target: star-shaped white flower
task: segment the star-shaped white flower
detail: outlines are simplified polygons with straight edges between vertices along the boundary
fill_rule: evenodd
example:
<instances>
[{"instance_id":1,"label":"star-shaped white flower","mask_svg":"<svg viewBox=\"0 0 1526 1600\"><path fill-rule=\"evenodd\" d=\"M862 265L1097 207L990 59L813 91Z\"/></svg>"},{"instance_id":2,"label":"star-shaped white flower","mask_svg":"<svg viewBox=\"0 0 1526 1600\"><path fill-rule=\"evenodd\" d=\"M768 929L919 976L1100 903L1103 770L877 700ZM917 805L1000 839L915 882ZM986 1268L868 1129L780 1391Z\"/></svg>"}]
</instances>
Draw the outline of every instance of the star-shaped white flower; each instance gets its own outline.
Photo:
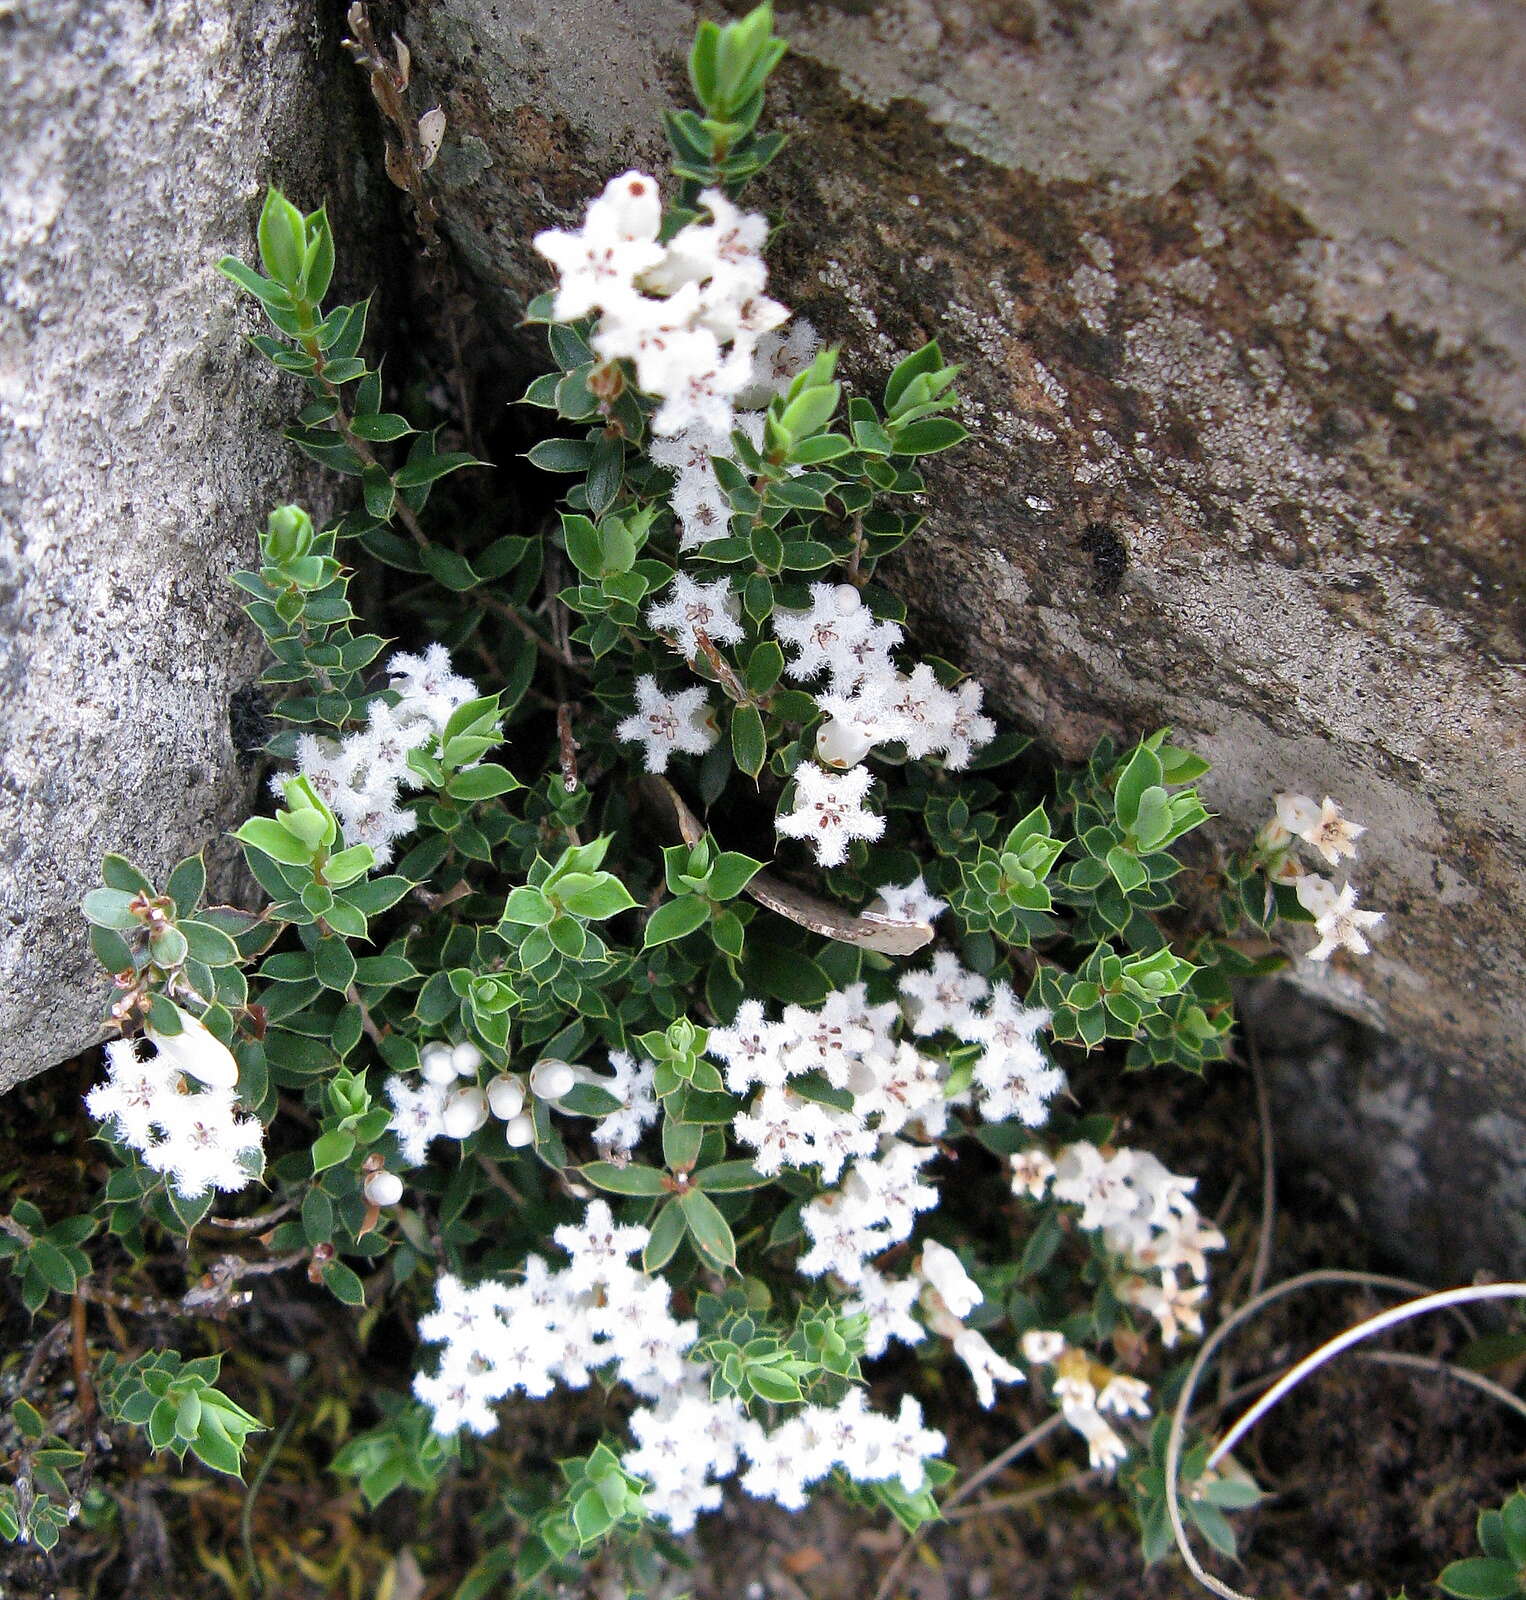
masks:
<instances>
[{"instance_id":1,"label":"star-shaped white flower","mask_svg":"<svg viewBox=\"0 0 1526 1600\"><path fill-rule=\"evenodd\" d=\"M712 644L737 643L743 638L738 603L727 578L719 578L708 584L700 584L683 571L675 573L666 599L648 608L645 620L653 630L674 635L679 649L691 660L701 651L696 634L702 631Z\"/></svg>"},{"instance_id":2,"label":"star-shaped white flower","mask_svg":"<svg viewBox=\"0 0 1526 1600\"><path fill-rule=\"evenodd\" d=\"M1320 806L1307 796L1290 793L1280 793L1274 797L1278 824L1314 847L1329 865L1336 866L1343 855L1352 858L1356 856L1355 840L1368 829L1344 818L1339 804L1327 795Z\"/></svg>"},{"instance_id":3,"label":"star-shaped white flower","mask_svg":"<svg viewBox=\"0 0 1526 1600\"><path fill-rule=\"evenodd\" d=\"M812 762L804 762L794 773L796 788L794 811L775 820L779 833L810 842L822 866L837 866L846 860L850 842L855 839L876 840L884 830L885 819L867 810L864 803L875 778L867 767L857 766L837 776Z\"/></svg>"},{"instance_id":4,"label":"star-shaped white flower","mask_svg":"<svg viewBox=\"0 0 1526 1600\"><path fill-rule=\"evenodd\" d=\"M1328 880L1313 874L1300 877L1295 886L1301 904L1313 915L1320 940L1309 953L1310 960L1325 961L1342 946L1357 955L1366 955L1371 947L1362 930L1375 926L1384 920L1384 913L1356 909L1357 891L1348 881L1338 892Z\"/></svg>"},{"instance_id":5,"label":"star-shaped white flower","mask_svg":"<svg viewBox=\"0 0 1526 1600\"><path fill-rule=\"evenodd\" d=\"M947 907L946 903L934 897L928 890L922 875L918 875L904 885L881 885L875 898L862 914L866 917L877 920L931 924Z\"/></svg>"},{"instance_id":6,"label":"star-shaped white flower","mask_svg":"<svg viewBox=\"0 0 1526 1600\"><path fill-rule=\"evenodd\" d=\"M651 674L639 676L635 686L637 710L615 726L616 737L624 742L643 744L647 771L660 774L666 770L670 756L675 753L702 755L713 745L719 733L703 687L694 687L669 695L662 691Z\"/></svg>"}]
</instances>

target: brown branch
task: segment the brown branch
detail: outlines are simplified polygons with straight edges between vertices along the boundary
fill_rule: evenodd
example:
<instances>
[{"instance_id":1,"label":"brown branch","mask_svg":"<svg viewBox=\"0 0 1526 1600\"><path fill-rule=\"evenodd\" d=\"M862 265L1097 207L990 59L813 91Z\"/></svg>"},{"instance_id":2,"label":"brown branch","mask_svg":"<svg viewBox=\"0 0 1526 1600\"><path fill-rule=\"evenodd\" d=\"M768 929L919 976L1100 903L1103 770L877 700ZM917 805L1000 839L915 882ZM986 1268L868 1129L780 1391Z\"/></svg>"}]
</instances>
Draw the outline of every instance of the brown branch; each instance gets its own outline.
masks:
<instances>
[{"instance_id":1,"label":"brown branch","mask_svg":"<svg viewBox=\"0 0 1526 1600\"><path fill-rule=\"evenodd\" d=\"M574 736L571 721L571 707L564 701L557 706L557 721L560 765L565 791L569 794L575 793L579 786L577 755L578 743Z\"/></svg>"},{"instance_id":2,"label":"brown branch","mask_svg":"<svg viewBox=\"0 0 1526 1600\"><path fill-rule=\"evenodd\" d=\"M586 677L588 673L588 666L569 653L563 652L536 630L517 609L490 591L484 590L477 593L475 599L508 621L529 639L540 652L559 665Z\"/></svg>"}]
</instances>

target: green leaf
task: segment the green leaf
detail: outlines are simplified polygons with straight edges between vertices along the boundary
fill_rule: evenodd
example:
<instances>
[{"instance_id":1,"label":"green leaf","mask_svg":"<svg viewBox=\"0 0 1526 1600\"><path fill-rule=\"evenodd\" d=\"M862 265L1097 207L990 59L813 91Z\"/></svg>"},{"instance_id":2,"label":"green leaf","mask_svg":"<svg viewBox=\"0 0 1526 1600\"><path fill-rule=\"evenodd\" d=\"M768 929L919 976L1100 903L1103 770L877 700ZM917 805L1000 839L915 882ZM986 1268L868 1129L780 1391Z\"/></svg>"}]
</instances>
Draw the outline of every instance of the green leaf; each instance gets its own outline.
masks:
<instances>
[{"instance_id":1,"label":"green leaf","mask_svg":"<svg viewBox=\"0 0 1526 1600\"><path fill-rule=\"evenodd\" d=\"M969 436L967 429L950 418L923 418L895 431L893 435L895 453L901 455L920 455L939 452L960 443Z\"/></svg>"},{"instance_id":2,"label":"green leaf","mask_svg":"<svg viewBox=\"0 0 1526 1600\"><path fill-rule=\"evenodd\" d=\"M152 885L146 876L128 859L118 854L109 853L103 857L102 872L103 882L109 888L133 894L143 892L151 895L153 891Z\"/></svg>"},{"instance_id":3,"label":"green leaf","mask_svg":"<svg viewBox=\"0 0 1526 1600\"><path fill-rule=\"evenodd\" d=\"M543 926L551 921L554 913L547 899L539 890L526 886L521 886L511 891L507 898L501 920L505 922L528 926Z\"/></svg>"},{"instance_id":4,"label":"green leaf","mask_svg":"<svg viewBox=\"0 0 1526 1600\"><path fill-rule=\"evenodd\" d=\"M884 398L887 411L894 414L898 403L908 387L916 377L938 371L943 365L941 351L936 341L930 341L900 362L895 368L887 381Z\"/></svg>"},{"instance_id":5,"label":"green leaf","mask_svg":"<svg viewBox=\"0 0 1526 1600\"><path fill-rule=\"evenodd\" d=\"M61 1294L71 1294L77 1285L78 1276L73 1265L67 1256L46 1238L38 1238L28 1251L27 1256L29 1263L40 1275L49 1288Z\"/></svg>"},{"instance_id":6,"label":"green leaf","mask_svg":"<svg viewBox=\"0 0 1526 1600\"><path fill-rule=\"evenodd\" d=\"M325 987L343 994L354 981L356 974L356 961L345 942L338 937L326 937L319 942L314 953L314 974Z\"/></svg>"},{"instance_id":7,"label":"green leaf","mask_svg":"<svg viewBox=\"0 0 1526 1600\"><path fill-rule=\"evenodd\" d=\"M586 492L589 509L596 518L602 517L618 498L623 478L624 456L624 443L620 437L611 433L600 433L593 443L586 484Z\"/></svg>"},{"instance_id":8,"label":"green leaf","mask_svg":"<svg viewBox=\"0 0 1526 1600\"><path fill-rule=\"evenodd\" d=\"M1132 893L1148 881L1148 872L1133 853L1120 847L1114 847L1107 853L1106 864L1113 877L1125 894Z\"/></svg>"},{"instance_id":9,"label":"green leaf","mask_svg":"<svg viewBox=\"0 0 1526 1600\"><path fill-rule=\"evenodd\" d=\"M142 925L129 909L136 896L124 890L108 888L98 888L87 892L81 903L81 909L86 919L97 926L117 930L128 930Z\"/></svg>"},{"instance_id":10,"label":"green leaf","mask_svg":"<svg viewBox=\"0 0 1526 1600\"><path fill-rule=\"evenodd\" d=\"M445 791L450 797L470 802L493 798L521 787L519 781L504 767L492 764L484 764L457 773L447 782Z\"/></svg>"},{"instance_id":11,"label":"green leaf","mask_svg":"<svg viewBox=\"0 0 1526 1600\"><path fill-rule=\"evenodd\" d=\"M567 893L556 891L567 911L579 917L602 921L634 907L637 903L619 879L608 873L595 874L592 882Z\"/></svg>"},{"instance_id":12,"label":"green leaf","mask_svg":"<svg viewBox=\"0 0 1526 1600\"><path fill-rule=\"evenodd\" d=\"M608 1090L591 1083L578 1083L556 1102L559 1109L574 1114L593 1117L601 1117L622 1109L625 1103Z\"/></svg>"},{"instance_id":13,"label":"green leaf","mask_svg":"<svg viewBox=\"0 0 1526 1600\"><path fill-rule=\"evenodd\" d=\"M698 896L686 896L666 902L658 907L646 924L642 948L650 948L685 936L702 926L709 919L710 907L707 901Z\"/></svg>"},{"instance_id":14,"label":"green leaf","mask_svg":"<svg viewBox=\"0 0 1526 1600\"><path fill-rule=\"evenodd\" d=\"M182 859L173 870L166 884L165 892L175 903L178 913L183 916L191 913L198 904L206 885L206 870L203 858L200 854Z\"/></svg>"},{"instance_id":15,"label":"green leaf","mask_svg":"<svg viewBox=\"0 0 1526 1600\"><path fill-rule=\"evenodd\" d=\"M746 1161L729 1161L705 1168L695 1173L694 1182L699 1188L707 1192L733 1192L752 1189L766 1185L772 1180L757 1172L751 1163Z\"/></svg>"},{"instance_id":16,"label":"green leaf","mask_svg":"<svg viewBox=\"0 0 1526 1600\"><path fill-rule=\"evenodd\" d=\"M225 256L218 261L217 269L221 274L253 295L266 304L285 309L291 306L290 294L279 284L264 277L235 257Z\"/></svg>"},{"instance_id":17,"label":"green leaf","mask_svg":"<svg viewBox=\"0 0 1526 1600\"><path fill-rule=\"evenodd\" d=\"M542 470L560 473L582 474L588 472L593 460L593 445L589 440L560 438L541 441L526 453L526 459Z\"/></svg>"},{"instance_id":18,"label":"green leaf","mask_svg":"<svg viewBox=\"0 0 1526 1600\"><path fill-rule=\"evenodd\" d=\"M181 920L178 926L187 943L189 956L211 967L234 965L240 959L237 945L226 933L208 923L194 919Z\"/></svg>"},{"instance_id":19,"label":"green leaf","mask_svg":"<svg viewBox=\"0 0 1526 1600\"><path fill-rule=\"evenodd\" d=\"M320 1135L312 1147L311 1154L314 1174L320 1173L348 1160L355 1148L355 1137L344 1129L334 1129Z\"/></svg>"},{"instance_id":20,"label":"green leaf","mask_svg":"<svg viewBox=\"0 0 1526 1600\"><path fill-rule=\"evenodd\" d=\"M409 461L396 472L392 480L398 489L414 488L429 484L450 473L466 467L492 465L464 452L449 452L442 454L424 455Z\"/></svg>"},{"instance_id":21,"label":"green leaf","mask_svg":"<svg viewBox=\"0 0 1526 1600\"><path fill-rule=\"evenodd\" d=\"M1475 1557L1451 1563L1442 1572L1437 1581L1444 1592L1461 1600L1512 1600L1522 1592L1518 1583L1516 1571L1509 1562L1488 1557Z\"/></svg>"},{"instance_id":22,"label":"green leaf","mask_svg":"<svg viewBox=\"0 0 1526 1600\"><path fill-rule=\"evenodd\" d=\"M393 413L377 413L369 415L353 417L351 427L356 436L372 442L390 442L415 431L403 416Z\"/></svg>"},{"instance_id":23,"label":"green leaf","mask_svg":"<svg viewBox=\"0 0 1526 1600\"><path fill-rule=\"evenodd\" d=\"M660 1209L650 1226L648 1242L643 1252L642 1264L645 1271L651 1273L659 1271L673 1256L685 1233L685 1215L676 1201L670 1201Z\"/></svg>"},{"instance_id":24,"label":"green leaf","mask_svg":"<svg viewBox=\"0 0 1526 1600\"><path fill-rule=\"evenodd\" d=\"M1158 755L1145 745L1140 745L1134 752L1119 778L1114 793L1114 813L1120 829L1131 831L1139 814L1140 804L1147 789L1160 787L1164 780L1164 770Z\"/></svg>"},{"instance_id":25,"label":"green leaf","mask_svg":"<svg viewBox=\"0 0 1526 1600\"><path fill-rule=\"evenodd\" d=\"M603 1160L584 1164L579 1170L582 1176L599 1188L614 1193L633 1196L657 1196L665 1191L664 1173L655 1168L634 1164L623 1167Z\"/></svg>"},{"instance_id":26,"label":"green leaf","mask_svg":"<svg viewBox=\"0 0 1526 1600\"><path fill-rule=\"evenodd\" d=\"M756 780L768 754L761 715L756 707L751 705L740 705L734 709L731 725L731 739L733 756L739 770Z\"/></svg>"},{"instance_id":27,"label":"green leaf","mask_svg":"<svg viewBox=\"0 0 1526 1600\"><path fill-rule=\"evenodd\" d=\"M322 1274L324 1284L342 1303L353 1306L363 1306L365 1302L364 1285L356 1273L342 1262L333 1261L324 1267Z\"/></svg>"},{"instance_id":28,"label":"green leaf","mask_svg":"<svg viewBox=\"0 0 1526 1600\"><path fill-rule=\"evenodd\" d=\"M274 860L289 865L304 865L312 860L313 850L271 818L256 817L245 821L232 835L240 842L260 851Z\"/></svg>"},{"instance_id":29,"label":"green leaf","mask_svg":"<svg viewBox=\"0 0 1526 1600\"><path fill-rule=\"evenodd\" d=\"M262 263L267 274L288 289L295 291L300 288L306 247L306 233L303 215L273 186L268 189L258 225L257 236Z\"/></svg>"},{"instance_id":30,"label":"green leaf","mask_svg":"<svg viewBox=\"0 0 1526 1600\"><path fill-rule=\"evenodd\" d=\"M722 1268L735 1269L735 1242L729 1224L713 1202L700 1190L692 1188L677 1199L691 1237L706 1259Z\"/></svg>"}]
</instances>

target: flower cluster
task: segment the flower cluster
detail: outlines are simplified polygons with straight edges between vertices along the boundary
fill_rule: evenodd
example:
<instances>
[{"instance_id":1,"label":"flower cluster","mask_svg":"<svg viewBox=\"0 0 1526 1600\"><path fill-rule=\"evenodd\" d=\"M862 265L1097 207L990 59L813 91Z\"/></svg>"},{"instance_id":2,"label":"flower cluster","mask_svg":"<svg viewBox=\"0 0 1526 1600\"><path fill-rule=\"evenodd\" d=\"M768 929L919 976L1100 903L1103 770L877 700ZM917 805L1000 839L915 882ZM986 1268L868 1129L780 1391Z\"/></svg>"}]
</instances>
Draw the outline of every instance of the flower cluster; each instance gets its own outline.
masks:
<instances>
[{"instance_id":1,"label":"flower cluster","mask_svg":"<svg viewBox=\"0 0 1526 1600\"><path fill-rule=\"evenodd\" d=\"M493 1405L514 1392L541 1397L558 1385L584 1387L595 1373L624 1384L649 1402L630 1417L637 1446L625 1455L624 1467L648 1481L645 1508L682 1532L721 1501L719 1481L735 1473L744 1458L750 1464L741 1481L750 1493L798 1508L809 1486L838 1466L862 1482L897 1479L909 1494L924 1487L926 1459L939 1454L944 1438L923 1427L919 1405L907 1397L894 1419L868 1411L861 1390L853 1389L834 1407L805 1406L769 1432L732 1397L711 1397L705 1364L689 1357L698 1324L673 1317L668 1283L630 1264L651 1238L646 1228L616 1225L604 1200L593 1200L580 1224L559 1226L554 1235L570 1262L555 1271L539 1256L528 1256L517 1284L488 1279L470 1287L449 1274L439 1279L436 1308L419 1321L421 1337L442 1347L436 1372L417 1375L414 1392L431 1409L435 1431L448 1434L465 1427L485 1435L498 1425Z\"/></svg>"},{"instance_id":2,"label":"flower cluster","mask_svg":"<svg viewBox=\"0 0 1526 1600\"><path fill-rule=\"evenodd\" d=\"M477 697L476 685L452 671L447 650L436 642L421 655L398 653L388 662L389 686L396 703L380 697L369 704L367 726L340 739L311 734L301 734L297 749L297 767L339 819L348 845L370 845L378 866L391 862L393 841L417 827L414 813L400 804L400 790L422 787L422 781L408 762L409 754L438 739L455 708ZM279 774L271 781L278 796L287 775Z\"/></svg>"},{"instance_id":3,"label":"flower cluster","mask_svg":"<svg viewBox=\"0 0 1526 1600\"><path fill-rule=\"evenodd\" d=\"M1275 816L1259 832L1256 848L1265 861L1272 882L1291 883L1303 908L1313 917L1319 940L1308 953L1311 960L1324 962L1341 947L1356 955L1366 955L1371 948L1365 931L1377 927L1384 919L1384 913L1357 908L1358 892L1349 880L1338 886L1323 874L1306 872L1297 858L1294 839L1314 849L1330 867L1337 867L1342 857L1356 859L1356 839L1368 830L1344 817L1340 805L1327 795L1321 805L1305 795L1287 792L1274 796Z\"/></svg>"},{"instance_id":4,"label":"flower cluster","mask_svg":"<svg viewBox=\"0 0 1526 1600\"><path fill-rule=\"evenodd\" d=\"M853 839L875 840L883 832L884 820L866 808L873 777L860 765L878 744L899 744L913 760L940 754L947 769L959 770L996 734L995 724L980 711L984 691L971 679L953 689L943 686L927 663L901 673L891 653L902 637L899 625L876 619L853 584L813 583L808 610L775 610L771 624L782 646L790 652L785 671L796 680L809 681L826 674L827 684L816 700L826 716L816 734L816 762L805 761L796 769L793 811L777 820L778 832L810 842L821 865L841 865Z\"/></svg>"},{"instance_id":5,"label":"flower cluster","mask_svg":"<svg viewBox=\"0 0 1526 1600\"><path fill-rule=\"evenodd\" d=\"M559 271L553 314L563 322L600 312L591 347L604 359L630 359L642 389L663 399L651 425L657 435L677 436L696 429L721 441L731 432L738 397L758 382L754 359L760 339L786 321L788 310L766 296L767 268L760 252L769 226L762 214L740 212L719 189L705 189L699 197L711 220L683 226L665 245L659 242L663 205L656 180L635 170L613 179L588 207L580 231L548 230L535 236L534 245Z\"/></svg>"},{"instance_id":6,"label":"flower cluster","mask_svg":"<svg viewBox=\"0 0 1526 1600\"><path fill-rule=\"evenodd\" d=\"M88 1093L85 1101L93 1118L111 1125L115 1135L141 1155L148 1168L166 1175L178 1194L193 1200L212 1190L235 1191L244 1188L256 1172L263 1147L263 1127L256 1118L241 1115L236 1093L237 1066L229 1051L196 1020L183 1013L182 1033L168 1036L150 1030L146 1040L118 1039L106 1044L107 1078ZM156 1047L145 1056L143 1043Z\"/></svg>"},{"instance_id":7,"label":"flower cluster","mask_svg":"<svg viewBox=\"0 0 1526 1600\"><path fill-rule=\"evenodd\" d=\"M1127 1147L1106 1151L1082 1140L1060 1149L1052 1159L1034 1147L1012 1157L1014 1191L1036 1199L1048 1190L1056 1200L1080 1207L1079 1227L1099 1234L1108 1250L1121 1259L1127 1274L1115 1287L1120 1298L1151 1315L1159 1323L1163 1344L1172 1348L1183 1330L1199 1336L1202 1331L1201 1306L1207 1295L1207 1252L1224 1247L1225 1238L1218 1228L1203 1220L1189 1196L1198 1180L1172 1174L1152 1153ZM1180 1280L1183 1268L1191 1281Z\"/></svg>"},{"instance_id":8,"label":"flower cluster","mask_svg":"<svg viewBox=\"0 0 1526 1600\"><path fill-rule=\"evenodd\" d=\"M651 1063L619 1051L609 1053L610 1074L550 1057L541 1059L525 1075L502 1071L482 1084L483 1054L469 1039L453 1045L439 1040L420 1050L420 1082L416 1086L398 1074L386 1081L385 1092L395 1111L387 1129L396 1135L402 1159L410 1167L426 1162L430 1143L440 1137L463 1141L479 1131L492 1115L503 1123L503 1138L512 1149L529 1146L536 1138L530 1102L537 1099L554 1108L580 1084L596 1086L620 1102L619 1107L598 1116L592 1137L604 1154L628 1152L658 1116Z\"/></svg>"},{"instance_id":9,"label":"flower cluster","mask_svg":"<svg viewBox=\"0 0 1526 1600\"><path fill-rule=\"evenodd\" d=\"M1087 1442L1090 1466L1109 1472L1126 1458L1128 1446L1106 1415L1147 1417L1150 1413L1148 1385L1130 1375L1118 1373L1091 1359L1084 1351L1071 1346L1058 1331L1033 1329L1024 1335L1021 1343L1024 1357L1031 1365L1050 1369L1050 1391L1067 1423Z\"/></svg>"}]
</instances>

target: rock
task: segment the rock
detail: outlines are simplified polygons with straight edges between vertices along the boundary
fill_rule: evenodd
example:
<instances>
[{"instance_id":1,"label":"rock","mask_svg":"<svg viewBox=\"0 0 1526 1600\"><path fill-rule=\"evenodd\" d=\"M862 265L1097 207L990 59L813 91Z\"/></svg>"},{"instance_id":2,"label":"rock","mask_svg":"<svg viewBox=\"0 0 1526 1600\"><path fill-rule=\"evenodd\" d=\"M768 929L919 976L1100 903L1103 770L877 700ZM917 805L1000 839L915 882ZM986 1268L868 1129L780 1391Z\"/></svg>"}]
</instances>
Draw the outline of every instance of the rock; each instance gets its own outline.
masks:
<instances>
[{"instance_id":1,"label":"rock","mask_svg":"<svg viewBox=\"0 0 1526 1600\"><path fill-rule=\"evenodd\" d=\"M783 295L846 348L867 383L928 335L966 365L967 413L980 441L933 463L928 528L905 558L903 579L928 631L1064 756L1079 755L1101 731L1136 734L1167 722L1216 762L1207 789L1226 842L1245 841L1283 788L1336 795L1369 830L1357 875L1366 901L1389 912L1388 937L1370 961L1301 974L1338 1004L1479 1060L1526 1062L1526 925L1518 914L1526 850L1519 563L1526 470L1526 276L1509 228L1526 192L1525 45L1512 4L1400 2L1377 14L1334 4L1068 7L902 0L785 12L779 26L792 41L771 114L793 137L760 198L790 219L772 255ZM505 329L549 278L526 241L535 228L572 221L605 177L629 163L663 163L659 111L683 90L682 58L698 9L679 0L636 0L614 11L577 0L438 0L409 20L416 60L451 129L438 167L447 229Z\"/></svg>"},{"instance_id":2,"label":"rock","mask_svg":"<svg viewBox=\"0 0 1526 1600\"><path fill-rule=\"evenodd\" d=\"M1280 1184L1305 1193L1305 1206L1332 1205L1399 1265L1433 1283L1464 1283L1478 1273L1517 1276L1526 1268L1526 1124L1511 1098L1481 1096L1476 1075L1344 1017L1281 983L1259 985L1244 1001L1245 1024L1257 1040L1268 1080Z\"/></svg>"},{"instance_id":3,"label":"rock","mask_svg":"<svg viewBox=\"0 0 1526 1600\"><path fill-rule=\"evenodd\" d=\"M355 162L330 170L327 137L345 124L349 76L333 38L301 0L21 0L0 10L0 395L0 1035L0 1090L81 1049L95 1038L106 987L88 949L77 902L98 879L101 853L119 849L156 874L235 824L251 783L229 730L261 665L258 634L242 618L227 574L250 560L268 505L319 491L279 433L297 394L243 344L255 321L213 266L223 253L249 254L264 184L275 178L312 206L327 192L352 218Z\"/></svg>"},{"instance_id":4,"label":"rock","mask_svg":"<svg viewBox=\"0 0 1526 1600\"><path fill-rule=\"evenodd\" d=\"M849 372L870 384L929 335L966 366L967 417L979 441L933 462L928 527L903 557L901 580L929 640L988 681L999 704L1069 758L1106 730L1133 736L1167 723L1216 763L1206 788L1225 845L1245 843L1281 788L1337 797L1369 830L1355 874L1365 903L1388 912L1387 936L1368 960L1298 968L1299 982L1447 1061L1484 1117L1526 1080L1526 919L1520 915L1526 836L1520 565L1526 482L1526 260L1518 249L1526 175L1526 41L1513 0L1393 0L1387 5L1141 0L1126 7L999 0L845 0L780 10L793 51L779 74L769 116L793 136L757 198L788 221L772 255L780 295L847 348ZM686 94L682 59L700 8L680 0L433 0L407 17L416 62L450 127L436 173L448 232L506 343L526 300L549 280L526 241L536 228L573 223L604 179L628 165L665 165L659 111Z\"/></svg>"}]
</instances>

